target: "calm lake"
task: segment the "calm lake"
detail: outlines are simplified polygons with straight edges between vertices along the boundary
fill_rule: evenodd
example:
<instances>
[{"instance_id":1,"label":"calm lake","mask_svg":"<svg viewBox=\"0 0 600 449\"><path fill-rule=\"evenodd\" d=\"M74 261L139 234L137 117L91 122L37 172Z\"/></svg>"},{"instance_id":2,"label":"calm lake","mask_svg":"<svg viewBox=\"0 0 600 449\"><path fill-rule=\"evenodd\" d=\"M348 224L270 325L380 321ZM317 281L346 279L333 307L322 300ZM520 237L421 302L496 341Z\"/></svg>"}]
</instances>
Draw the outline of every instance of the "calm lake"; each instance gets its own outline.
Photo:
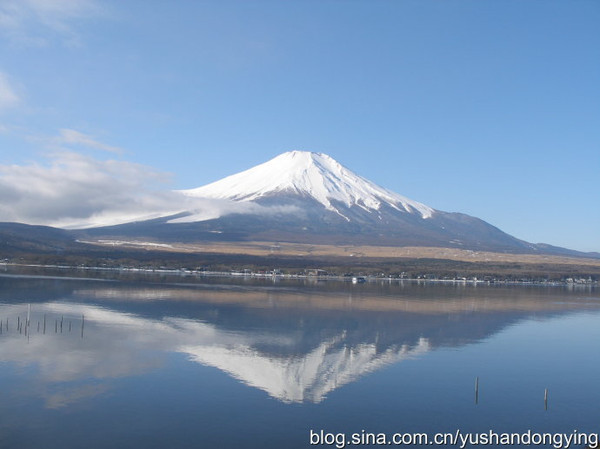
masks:
<instances>
[{"instance_id":1,"label":"calm lake","mask_svg":"<svg viewBox=\"0 0 600 449\"><path fill-rule=\"evenodd\" d=\"M320 434L406 433L509 432L596 433L600 431L600 291L591 287L524 287L382 283L317 282L215 279L186 283L173 279L163 283L8 276L0 276L0 449L15 448L284 448L337 447L312 445Z\"/></svg>"}]
</instances>

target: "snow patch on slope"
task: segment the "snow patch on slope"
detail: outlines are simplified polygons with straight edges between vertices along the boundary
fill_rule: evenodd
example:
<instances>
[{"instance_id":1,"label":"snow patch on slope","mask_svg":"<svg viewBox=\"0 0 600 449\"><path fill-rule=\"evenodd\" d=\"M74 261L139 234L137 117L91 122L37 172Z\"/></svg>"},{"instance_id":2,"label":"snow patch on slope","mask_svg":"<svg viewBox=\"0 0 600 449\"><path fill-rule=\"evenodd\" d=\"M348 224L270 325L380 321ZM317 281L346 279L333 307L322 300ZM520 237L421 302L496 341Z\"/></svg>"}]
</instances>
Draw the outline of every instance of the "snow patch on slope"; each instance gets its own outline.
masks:
<instances>
[{"instance_id":1,"label":"snow patch on slope","mask_svg":"<svg viewBox=\"0 0 600 449\"><path fill-rule=\"evenodd\" d=\"M237 201L252 201L282 193L288 193L311 197L331 210L345 217L335 206L333 202L339 202L348 207L357 206L369 212L378 211L385 203L398 211L420 214L422 218L430 218L434 212L432 208L379 186L351 171L326 154L298 151L290 151L282 154L269 161L242 172L196 189L179 191L191 197L200 197L226 199Z\"/></svg>"},{"instance_id":2,"label":"snow patch on slope","mask_svg":"<svg viewBox=\"0 0 600 449\"><path fill-rule=\"evenodd\" d=\"M204 365L213 366L229 374L247 385L263 390L273 397L287 403L321 402L327 394L344 385L353 382L368 373L373 372L383 367L422 355L430 350L430 342L425 338L421 338L416 346L403 345L391 347L382 352L378 351L376 345L367 343L351 346L342 343L344 336L325 341L308 353L300 357L272 357L262 354L254 348L240 344L235 346L215 345L196 345L182 347L178 349L190 355L190 359Z\"/></svg>"}]
</instances>

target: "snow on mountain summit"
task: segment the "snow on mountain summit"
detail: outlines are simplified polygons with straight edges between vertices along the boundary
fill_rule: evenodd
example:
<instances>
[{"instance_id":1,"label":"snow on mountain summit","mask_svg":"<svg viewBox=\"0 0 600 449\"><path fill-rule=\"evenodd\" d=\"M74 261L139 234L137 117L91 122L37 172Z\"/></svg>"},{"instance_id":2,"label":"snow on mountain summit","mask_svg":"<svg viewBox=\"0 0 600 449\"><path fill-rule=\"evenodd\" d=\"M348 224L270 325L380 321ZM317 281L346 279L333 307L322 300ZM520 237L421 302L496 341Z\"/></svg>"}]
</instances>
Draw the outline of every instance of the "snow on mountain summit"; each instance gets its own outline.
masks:
<instances>
[{"instance_id":1,"label":"snow on mountain summit","mask_svg":"<svg viewBox=\"0 0 600 449\"><path fill-rule=\"evenodd\" d=\"M336 203L341 203L348 207L357 206L369 212L379 210L384 203L399 211L420 214L422 218L430 218L434 212L432 208L381 187L354 173L326 154L301 151L291 151L282 154L262 164L207 185L194 189L179 191L187 196L226 199L237 201L251 201L279 194L294 194L315 199L329 210L344 216L336 207Z\"/></svg>"}]
</instances>

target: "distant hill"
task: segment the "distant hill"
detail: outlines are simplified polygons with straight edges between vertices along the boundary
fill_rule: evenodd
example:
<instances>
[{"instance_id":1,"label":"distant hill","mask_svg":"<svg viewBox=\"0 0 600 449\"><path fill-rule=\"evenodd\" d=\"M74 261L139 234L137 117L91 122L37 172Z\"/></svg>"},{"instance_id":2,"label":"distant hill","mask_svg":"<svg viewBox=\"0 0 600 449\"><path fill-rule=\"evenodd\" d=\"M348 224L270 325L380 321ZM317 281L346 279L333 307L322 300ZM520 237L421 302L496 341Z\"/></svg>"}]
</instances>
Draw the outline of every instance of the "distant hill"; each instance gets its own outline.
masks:
<instances>
[{"instance_id":1,"label":"distant hill","mask_svg":"<svg viewBox=\"0 0 600 449\"><path fill-rule=\"evenodd\" d=\"M67 248L72 246L76 243L74 234L69 231L46 226L37 226L18 223L0 222L0 257L3 254L10 254L16 251L39 252L51 252L62 251Z\"/></svg>"}]
</instances>

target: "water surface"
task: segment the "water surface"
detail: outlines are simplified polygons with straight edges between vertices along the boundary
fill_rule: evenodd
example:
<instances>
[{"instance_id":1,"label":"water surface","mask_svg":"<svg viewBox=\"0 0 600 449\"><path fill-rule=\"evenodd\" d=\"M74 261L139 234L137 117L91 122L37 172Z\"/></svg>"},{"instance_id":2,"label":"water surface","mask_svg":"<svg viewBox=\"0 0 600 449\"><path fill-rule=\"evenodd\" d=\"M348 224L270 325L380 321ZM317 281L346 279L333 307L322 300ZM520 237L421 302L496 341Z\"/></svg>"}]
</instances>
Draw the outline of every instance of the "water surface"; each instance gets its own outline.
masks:
<instances>
[{"instance_id":1,"label":"water surface","mask_svg":"<svg viewBox=\"0 0 600 449\"><path fill-rule=\"evenodd\" d=\"M600 293L592 288L495 287L462 285L317 283L216 280L190 285L0 276L0 383L0 448L208 448L309 447L309 430L332 432L452 432L456 431L539 432L599 432L600 394L597 377L600 360ZM544 404L544 389L549 391L549 401ZM473 386L479 377L478 398Z\"/></svg>"}]
</instances>

